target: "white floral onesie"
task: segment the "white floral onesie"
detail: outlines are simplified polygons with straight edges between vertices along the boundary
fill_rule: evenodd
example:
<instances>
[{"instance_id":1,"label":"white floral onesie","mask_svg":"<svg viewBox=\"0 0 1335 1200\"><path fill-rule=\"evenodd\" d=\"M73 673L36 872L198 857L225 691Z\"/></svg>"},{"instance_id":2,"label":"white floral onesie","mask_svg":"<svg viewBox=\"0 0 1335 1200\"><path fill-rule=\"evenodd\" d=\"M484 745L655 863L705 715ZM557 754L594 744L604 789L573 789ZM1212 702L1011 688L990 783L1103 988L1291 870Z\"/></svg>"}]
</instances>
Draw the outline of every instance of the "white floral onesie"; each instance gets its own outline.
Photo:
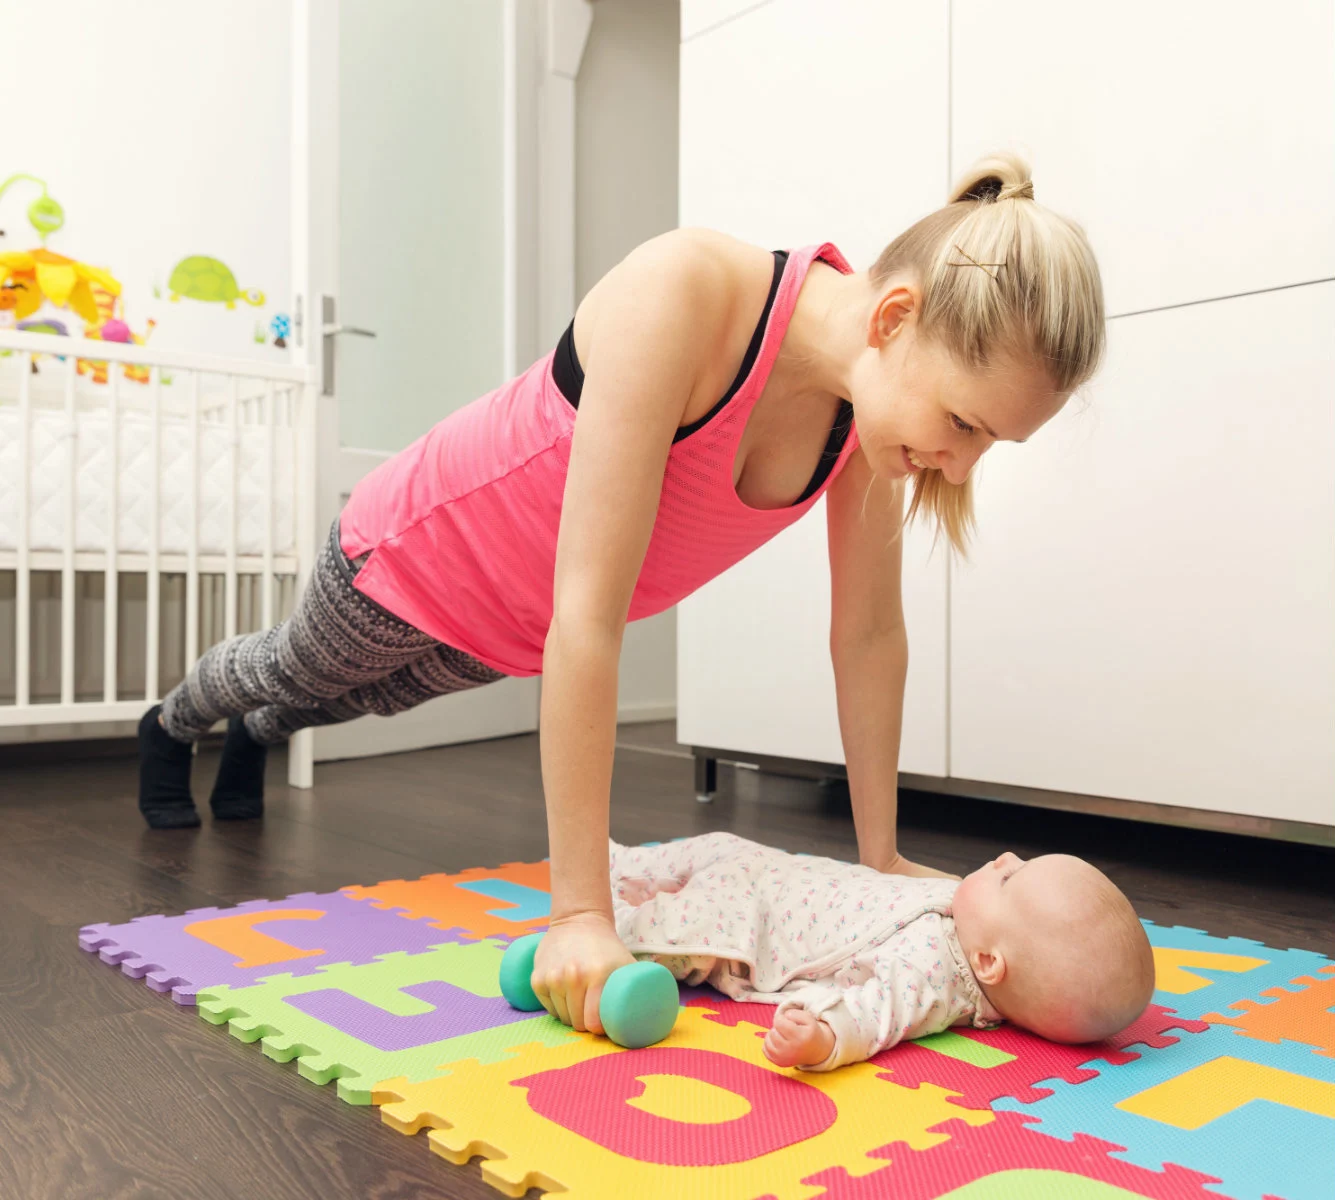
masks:
<instances>
[{"instance_id":1,"label":"white floral onesie","mask_svg":"<svg viewBox=\"0 0 1335 1200\"><path fill-rule=\"evenodd\" d=\"M956 938L951 906L956 880L888 875L869 867L777 850L727 833L713 833L648 847L609 846L614 913L619 936L634 956L659 960L688 985L706 982L734 999L804 1008L827 1022L835 1034L835 1048L824 1062L805 1068L822 1071L867 1058L892 1045L964 1023L988 1029L995 1013L982 994Z\"/></svg>"}]
</instances>

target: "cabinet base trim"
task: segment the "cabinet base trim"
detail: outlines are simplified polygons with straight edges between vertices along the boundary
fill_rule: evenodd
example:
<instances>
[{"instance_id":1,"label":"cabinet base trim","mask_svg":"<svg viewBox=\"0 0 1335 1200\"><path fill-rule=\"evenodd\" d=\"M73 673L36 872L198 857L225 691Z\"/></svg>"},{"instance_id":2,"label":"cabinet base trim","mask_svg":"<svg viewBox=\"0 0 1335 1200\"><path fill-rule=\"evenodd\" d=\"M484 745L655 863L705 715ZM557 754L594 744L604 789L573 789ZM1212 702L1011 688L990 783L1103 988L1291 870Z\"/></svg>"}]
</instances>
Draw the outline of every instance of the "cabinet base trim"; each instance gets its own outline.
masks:
<instances>
[{"instance_id":1,"label":"cabinet base trim","mask_svg":"<svg viewBox=\"0 0 1335 1200\"><path fill-rule=\"evenodd\" d=\"M1335 848L1335 826L1216 811L978 781L907 773L900 773L900 786L906 789L1008 803L1178 827L1260 837ZM696 760L715 760L755 767L764 772L812 779L848 777L844 765L737 752L719 748L692 746L691 751Z\"/></svg>"}]
</instances>

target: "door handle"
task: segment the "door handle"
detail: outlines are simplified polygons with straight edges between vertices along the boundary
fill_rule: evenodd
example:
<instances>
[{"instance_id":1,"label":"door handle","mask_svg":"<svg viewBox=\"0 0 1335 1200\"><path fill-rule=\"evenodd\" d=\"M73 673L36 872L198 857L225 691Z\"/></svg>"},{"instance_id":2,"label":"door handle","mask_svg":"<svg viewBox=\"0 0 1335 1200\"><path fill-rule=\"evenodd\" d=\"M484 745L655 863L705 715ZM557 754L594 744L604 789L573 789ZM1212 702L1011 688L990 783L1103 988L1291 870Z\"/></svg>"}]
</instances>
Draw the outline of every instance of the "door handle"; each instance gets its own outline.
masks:
<instances>
[{"instance_id":1,"label":"door handle","mask_svg":"<svg viewBox=\"0 0 1335 1200\"><path fill-rule=\"evenodd\" d=\"M373 338L377 336L375 331L360 327L345 325L337 321L336 313L337 305L336 298L327 294L321 296L322 336L322 395L332 396L335 391L335 377L336 359L334 338L344 334Z\"/></svg>"}]
</instances>

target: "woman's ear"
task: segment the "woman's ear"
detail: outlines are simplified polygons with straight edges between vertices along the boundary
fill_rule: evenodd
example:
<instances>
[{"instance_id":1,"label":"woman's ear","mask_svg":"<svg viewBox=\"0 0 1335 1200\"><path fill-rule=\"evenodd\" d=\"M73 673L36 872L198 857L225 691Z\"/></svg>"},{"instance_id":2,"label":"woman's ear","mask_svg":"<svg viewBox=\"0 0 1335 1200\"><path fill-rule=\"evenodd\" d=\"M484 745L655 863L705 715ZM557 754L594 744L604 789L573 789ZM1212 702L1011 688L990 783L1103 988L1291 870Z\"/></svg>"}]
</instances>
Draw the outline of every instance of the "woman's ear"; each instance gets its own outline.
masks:
<instances>
[{"instance_id":1,"label":"woman's ear","mask_svg":"<svg viewBox=\"0 0 1335 1200\"><path fill-rule=\"evenodd\" d=\"M916 287L908 283L901 283L893 286L882 295L870 314L867 333L869 346L878 347L888 341L910 323L919 308L920 298Z\"/></svg>"}]
</instances>

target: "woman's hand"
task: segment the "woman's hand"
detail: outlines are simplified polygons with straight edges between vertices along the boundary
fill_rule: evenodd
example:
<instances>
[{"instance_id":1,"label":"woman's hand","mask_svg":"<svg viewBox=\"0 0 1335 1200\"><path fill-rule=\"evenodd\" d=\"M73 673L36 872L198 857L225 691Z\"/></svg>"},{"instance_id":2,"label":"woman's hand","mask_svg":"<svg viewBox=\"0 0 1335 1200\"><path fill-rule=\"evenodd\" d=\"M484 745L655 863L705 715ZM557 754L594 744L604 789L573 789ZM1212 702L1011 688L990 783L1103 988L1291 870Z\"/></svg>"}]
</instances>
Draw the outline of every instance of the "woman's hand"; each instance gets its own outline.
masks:
<instances>
[{"instance_id":1,"label":"woman's hand","mask_svg":"<svg viewBox=\"0 0 1335 1200\"><path fill-rule=\"evenodd\" d=\"M919 864L905 858L897 853L894 860L890 864L878 867L883 873L918 877L943 878L960 881L961 876Z\"/></svg>"},{"instance_id":2,"label":"woman's hand","mask_svg":"<svg viewBox=\"0 0 1335 1200\"><path fill-rule=\"evenodd\" d=\"M832 1051L835 1043L834 1033L828 1024L805 1009L792 1007L776 1014L774 1021L764 1040L763 1051L770 1061L781 1067L818 1065L826 1060Z\"/></svg>"},{"instance_id":3,"label":"woman's hand","mask_svg":"<svg viewBox=\"0 0 1335 1200\"><path fill-rule=\"evenodd\" d=\"M535 958L531 982L535 994L549 1013L576 1030L603 1033L599 1007L604 982L614 970L635 961L618 936L612 922L602 914L582 913L566 918L554 920L540 942Z\"/></svg>"}]
</instances>

